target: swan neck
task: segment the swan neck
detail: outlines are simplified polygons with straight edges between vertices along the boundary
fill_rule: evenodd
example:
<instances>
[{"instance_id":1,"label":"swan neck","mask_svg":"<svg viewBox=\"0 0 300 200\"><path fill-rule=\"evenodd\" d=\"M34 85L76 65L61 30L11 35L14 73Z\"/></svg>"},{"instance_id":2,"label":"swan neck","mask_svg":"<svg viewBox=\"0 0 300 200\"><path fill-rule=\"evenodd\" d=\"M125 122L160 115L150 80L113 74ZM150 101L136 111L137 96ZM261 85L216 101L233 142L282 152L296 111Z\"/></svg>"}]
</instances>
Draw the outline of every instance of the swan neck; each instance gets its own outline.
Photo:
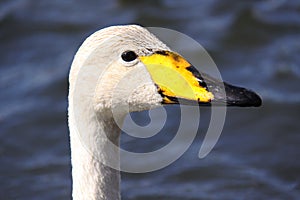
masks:
<instances>
[{"instance_id":1,"label":"swan neck","mask_svg":"<svg viewBox=\"0 0 300 200\"><path fill-rule=\"evenodd\" d=\"M117 170L120 164L119 143L120 130L118 126L110 115L101 113L97 115L94 110L90 105L77 105L75 109L80 110L80 106L85 106L84 112L79 113L80 121L76 120L76 111L74 114L74 110L70 105L69 110L70 135L71 149L72 175L73 182L72 195L74 200L112 200L110 199L119 200L120 198L120 172ZM104 163L110 163L113 162L114 169Z\"/></svg>"}]
</instances>

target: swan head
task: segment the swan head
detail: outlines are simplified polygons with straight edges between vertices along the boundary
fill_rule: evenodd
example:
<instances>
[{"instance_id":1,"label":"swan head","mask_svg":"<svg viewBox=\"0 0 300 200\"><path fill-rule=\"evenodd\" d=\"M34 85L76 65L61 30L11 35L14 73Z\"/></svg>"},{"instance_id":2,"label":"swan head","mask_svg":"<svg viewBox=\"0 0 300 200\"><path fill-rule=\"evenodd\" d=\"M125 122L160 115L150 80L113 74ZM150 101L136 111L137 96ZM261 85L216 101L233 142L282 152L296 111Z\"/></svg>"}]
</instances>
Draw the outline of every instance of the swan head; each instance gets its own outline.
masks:
<instances>
[{"instance_id":1,"label":"swan head","mask_svg":"<svg viewBox=\"0 0 300 200\"><path fill-rule=\"evenodd\" d=\"M71 88L74 83L79 74L79 71L84 71L86 83L82 83L91 88L93 102L97 111L98 110L128 107L128 112L144 110L160 106L164 104L175 104L182 103L189 104L210 105L213 103L222 103L231 106L261 106L261 100L259 96L250 90L224 83L203 73L201 73L179 54L173 51L146 29L140 26L134 25L128 25L124 26L114 26L102 29L89 37L83 44L78 51L73 62L71 70L70 80Z\"/></svg>"}]
</instances>

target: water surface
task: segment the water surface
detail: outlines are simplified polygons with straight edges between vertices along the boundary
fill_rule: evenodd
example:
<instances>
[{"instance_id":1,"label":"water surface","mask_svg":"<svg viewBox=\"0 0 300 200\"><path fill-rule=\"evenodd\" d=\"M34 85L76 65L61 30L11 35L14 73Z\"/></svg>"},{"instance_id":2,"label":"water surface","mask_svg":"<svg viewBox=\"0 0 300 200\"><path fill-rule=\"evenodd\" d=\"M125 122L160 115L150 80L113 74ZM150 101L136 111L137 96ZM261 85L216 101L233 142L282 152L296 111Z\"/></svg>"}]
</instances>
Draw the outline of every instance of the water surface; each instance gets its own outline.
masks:
<instances>
[{"instance_id":1,"label":"water surface","mask_svg":"<svg viewBox=\"0 0 300 200\"><path fill-rule=\"evenodd\" d=\"M190 199L300 199L300 127L299 123L300 101L299 85L300 81L300 1L290 1L278 0L242 2L234 0L226 1L217 0L211 1L182 0L142 1L123 0L101 1L65 1L3 0L0 4L0 39L1 43L0 70L0 199L70 199L71 193L70 156L66 109L67 105L67 81L68 71L74 54L81 43L89 34L103 27L114 24L137 23L146 26L159 26L174 29L189 35L203 45L213 58L226 81L253 89L263 96L264 102L262 108L229 108L222 136L213 151L204 159L198 159L197 155L209 121L209 108L201 109L201 120L197 138L189 149L181 158L165 169L145 174L122 174L122 191L123 199ZM133 139L126 135L122 134L122 147L137 152L160 148L174 137L180 117L178 107L167 107L168 119L162 131L151 139ZM145 125L149 122L148 112L131 114L138 124Z\"/></svg>"}]
</instances>

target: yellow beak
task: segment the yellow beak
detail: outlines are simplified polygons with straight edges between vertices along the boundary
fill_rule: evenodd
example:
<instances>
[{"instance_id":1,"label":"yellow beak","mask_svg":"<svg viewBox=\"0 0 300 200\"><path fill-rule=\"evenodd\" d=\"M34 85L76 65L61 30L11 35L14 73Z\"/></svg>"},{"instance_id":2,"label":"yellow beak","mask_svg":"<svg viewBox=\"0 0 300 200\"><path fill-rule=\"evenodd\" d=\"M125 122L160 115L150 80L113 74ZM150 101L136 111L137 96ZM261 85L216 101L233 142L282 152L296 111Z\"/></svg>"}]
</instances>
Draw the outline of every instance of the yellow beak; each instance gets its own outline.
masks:
<instances>
[{"instance_id":1,"label":"yellow beak","mask_svg":"<svg viewBox=\"0 0 300 200\"><path fill-rule=\"evenodd\" d=\"M212 93L208 91L207 86L193 74L193 71L195 71L194 67L182 57L176 53L171 52L167 51L160 51L148 56L144 56L140 57L141 61L145 64L153 80L157 85L159 89L159 93L163 96L163 103L177 103L176 98L184 99L193 101L204 102L210 102L214 97Z\"/></svg>"},{"instance_id":2,"label":"yellow beak","mask_svg":"<svg viewBox=\"0 0 300 200\"><path fill-rule=\"evenodd\" d=\"M244 88L233 86L210 77L205 74L201 75L195 67L194 67L180 55L176 53L168 51L158 51L148 56L139 56L140 59L145 65L157 87L159 92L163 98L163 104L176 104L180 102L196 102L199 104L206 104L210 105L211 102L224 103L231 106L261 106L261 100L259 96L253 92Z\"/></svg>"}]
</instances>

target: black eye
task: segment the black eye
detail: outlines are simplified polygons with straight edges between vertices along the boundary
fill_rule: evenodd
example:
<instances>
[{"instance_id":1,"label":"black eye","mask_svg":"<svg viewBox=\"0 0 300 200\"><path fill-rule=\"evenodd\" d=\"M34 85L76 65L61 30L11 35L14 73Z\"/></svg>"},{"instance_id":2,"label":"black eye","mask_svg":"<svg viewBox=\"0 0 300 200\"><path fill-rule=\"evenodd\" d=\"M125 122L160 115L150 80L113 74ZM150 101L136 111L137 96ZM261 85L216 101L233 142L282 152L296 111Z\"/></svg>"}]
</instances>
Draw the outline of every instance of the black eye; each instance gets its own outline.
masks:
<instances>
[{"instance_id":1,"label":"black eye","mask_svg":"<svg viewBox=\"0 0 300 200\"><path fill-rule=\"evenodd\" d=\"M129 62L135 60L137 57L136 53L133 51L126 51L124 52L123 52L121 56L124 61Z\"/></svg>"}]
</instances>

